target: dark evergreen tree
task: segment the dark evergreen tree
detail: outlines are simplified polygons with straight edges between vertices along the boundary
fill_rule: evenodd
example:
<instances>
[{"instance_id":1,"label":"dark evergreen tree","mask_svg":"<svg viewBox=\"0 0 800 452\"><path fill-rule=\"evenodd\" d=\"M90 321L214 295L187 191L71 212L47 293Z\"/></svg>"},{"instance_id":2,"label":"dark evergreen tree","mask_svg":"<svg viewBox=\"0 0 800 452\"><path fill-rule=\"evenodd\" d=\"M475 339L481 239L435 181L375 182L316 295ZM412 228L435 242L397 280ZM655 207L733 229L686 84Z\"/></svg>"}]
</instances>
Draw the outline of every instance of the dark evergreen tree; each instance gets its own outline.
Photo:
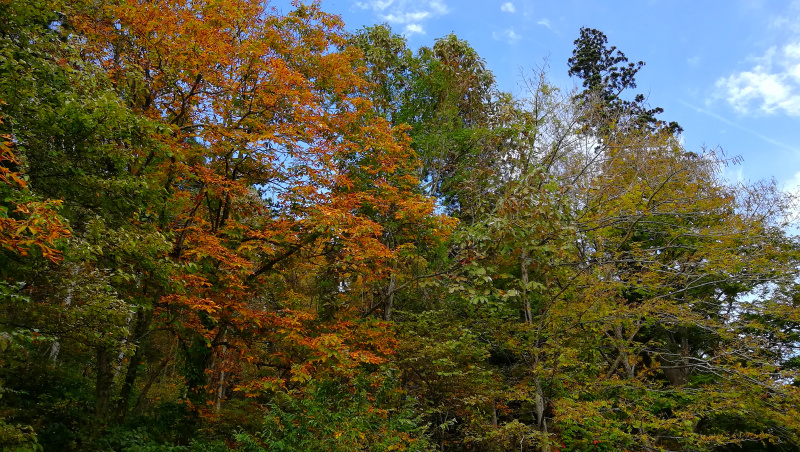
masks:
<instances>
[{"instance_id":1,"label":"dark evergreen tree","mask_svg":"<svg viewBox=\"0 0 800 452\"><path fill-rule=\"evenodd\" d=\"M636 119L635 123L642 128L653 130L665 129L673 133L679 133L683 130L675 121L667 123L655 117L664 111L661 107L650 108L646 103L644 94L637 94L632 101L623 99L621 95L625 90L637 88L635 77L639 70L646 65L643 61L630 62L623 52L614 46L608 47L608 39L604 33L595 29L583 27L580 31L580 37L574 41L575 47L572 57L568 59L569 69L568 74L582 79L584 90L578 95L587 100L592 97L600 98L604 111L597 120L601 122L600 127L610 119L626 112Z\"/></svg>"}]
</instances>

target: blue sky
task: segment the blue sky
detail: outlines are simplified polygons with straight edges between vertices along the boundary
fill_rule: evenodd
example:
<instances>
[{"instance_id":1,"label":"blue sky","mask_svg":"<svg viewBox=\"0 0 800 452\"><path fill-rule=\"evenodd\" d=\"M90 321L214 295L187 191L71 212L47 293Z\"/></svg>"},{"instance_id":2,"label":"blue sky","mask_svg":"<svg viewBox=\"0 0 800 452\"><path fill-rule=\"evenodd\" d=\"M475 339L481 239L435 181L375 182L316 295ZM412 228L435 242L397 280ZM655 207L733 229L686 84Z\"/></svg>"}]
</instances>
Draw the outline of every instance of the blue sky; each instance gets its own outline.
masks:
<instances>
[{"instance_id":1,"label":"blue sky","mask_svg":"<svg viewBox=\"0 0 800 452\"><path fill-rule=\"evenodd\" d=\"M349 31L384 21L408 39L409 47L415 50L451 32L468 41L487 62L502 90L525 95L519 84L521 71L529 74L547 59L550 82L563 89L570 90L578 82L567 77L567 62L581 26L599 29L632 61L644 60L647 64L637 75L638 91L648 96L651 105L665 108L662 119L678 121L683 127L685 144L689 150L697 150L704 146L722 148L728 157L741 156L744 163L726 168L727 178L753 181L773 177L788 188L800 187L800 0L715 0L695 1L667 0L596 1L584 0L322 0L322 9L342 16Z\"/></svg>"}]
</instances>

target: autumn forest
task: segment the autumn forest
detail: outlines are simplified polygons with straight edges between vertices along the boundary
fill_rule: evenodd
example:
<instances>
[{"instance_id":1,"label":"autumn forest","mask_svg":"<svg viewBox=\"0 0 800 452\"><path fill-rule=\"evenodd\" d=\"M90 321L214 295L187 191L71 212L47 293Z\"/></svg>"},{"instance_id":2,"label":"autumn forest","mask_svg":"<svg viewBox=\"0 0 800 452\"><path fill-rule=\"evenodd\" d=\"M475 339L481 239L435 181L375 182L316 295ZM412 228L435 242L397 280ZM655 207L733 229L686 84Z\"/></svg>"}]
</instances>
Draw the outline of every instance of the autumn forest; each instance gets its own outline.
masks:
<instances>
[{"instance_id":1,"label":"autumn forest","mask_svg":"<svg viewBox=\"0 0 800 452\"><path fill-rule=\"evenodd\" d=\"M744 183L725 180L723 169L740 162L718 149L688 149L681 140L682 127L637 91L636 75L646 64L630 60L599 29L575 29L573 56L565 62L576 89L553 86L545 63L527 69L518 95L500 91L486 62L467 42L451 34L417 50L385 24L352 31L315 1L281 12L260 0L0 0L0 451L243 452L284 451L799 451L800 442L800 243L792 231L796 200L771 181Z\"/></svg>"}]
</instances>

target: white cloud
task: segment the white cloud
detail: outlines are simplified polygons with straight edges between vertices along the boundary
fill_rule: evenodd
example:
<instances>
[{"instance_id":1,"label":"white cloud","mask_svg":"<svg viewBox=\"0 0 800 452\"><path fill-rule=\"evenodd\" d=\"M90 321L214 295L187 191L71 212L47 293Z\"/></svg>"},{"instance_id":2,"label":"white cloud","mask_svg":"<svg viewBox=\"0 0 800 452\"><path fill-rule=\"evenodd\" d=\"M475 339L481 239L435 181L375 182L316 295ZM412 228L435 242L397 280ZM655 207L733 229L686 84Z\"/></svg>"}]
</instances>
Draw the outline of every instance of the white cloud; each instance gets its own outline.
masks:
<instances>
[{"instance_id":1,"label":"white cloud","mask_svg":"<svg viewBox=\"0 0 800 452\"><path fill-rule=\"evenodd\" d=\"M552 30L552 27L550 22L549 19L545 18L543 18L536 23L543 26L544 26L551 30Z\"/></svg>"},{"instance_id":2,"label":"white cloud","mask_svg":"<svg viewBox=\"0 0 800 452\"><path fill-rule=\"evenodd\" d=\"M493 39L498 40L503 40L509 43L509 44L513 44L518 41L523 37L516 33L512 27L501 32L492 32Z\"/></svg>"},{"instance_id":3,"label":"white cloud","mask_svg":"<svg viewBox=\"0 0 800 452\"><path fill-rule=\"evenodd\" d=\"M364 1L354 1L355 6L361 9L370 10L375 14L378 20L387 22L391 25L400 26L404 26L404 34L425 34L423 22L449 13L449 9L444 0L366 0Z\"/></svg>"},{"instance_id":4,"label":"white cloud","mask_svg":"<svg viewBox=\"0 0 800 452\"><path fill-rule=\"evenodd\" d=\"M400 14L392 13L382 16L383 19L390 23L397 23L402 24L419 22L428 18L432 15L428 12L407 12Z\"/></svg>"},{"instance_id":5,"label":"white cloud","mask_svg":"<svg viewBox=\"0 0 800 452\"><path fill-rule=\"evenodd\" d=\"M418 24L410 24L406 26L404 31L406 35L409 35L417 33L418 34L425 34L425 32L422 26Z\"/></svg>"},{"instance_id":6,"label":"white cloud","mask_svg":"<svg viewBox=\"0 0 800 452\"><path fill-rule=\"evenodd\" d=\"M701 57L698 55L686 59L687 60L687 64L695 67L699 65L701 61Z\"/></svg>"},{"instance_id":7,"label":"white cloud","mask_svg":"<svg viewBox=\"0 0 800 452\"><path fill-rule=\"evenodd\" d=\"M358 1L355 2L356 6L362 9L371 9L376 11L383 10L390 6L396 0L372 0L364 2Z\"/></svg>"},{"instance_id":8,"label":"white cloud","mask_svg":"<svg viewBox=\"0 0 800 452\"><path fill-rule=\"evenodd\" d=\"M783 183L783 190L791 192L800 192L800 172L797 172L793 177Z\"/></svg>"},{"instance_id":9,"label":"white cloud","mask_svg":"<svg viewBox=\"0 0 800 452\"><path fill-rule=\"evenodd\" d=\"M515 13L516 9L513 3L509 2L507 2L501 5L501 11L511 13Z\"/></svg>"},{"instance_id":10,"label":"white cloud","mask_svg":"<svg viewBox=\"0 0 800 452\"><path fill-rule=\"evenodd\" d=\"M760 57L751 58L751 67L746 70L734 73L726 77L719 78L716 82L716 98L725 100L738 112L744 114L762 113L766 114L781 113L793 116L800 116L800 24L800 1L794 0L787 9L773 19L769 28L775 33L784 37L782 44L771 47Z\"/></svg>"},{"instance_id":11,"label":"white cloud","mask_svg":"<svg viewBox=\"0 0 800 452\"><path fill-rule=\"evenodd\" d=\"M750 114L756 111L769 114L780 112L793 116L800 116L800 36L794 41L779 47L772 47L761 57L754 60L755 65L751 69L739 72L717 80L716 84L717 92L716 96L725 100L738 112L744 114Z\"/></svg>"},{"instance_id":12,"label":"white cloud","mask_svg":"<svg viewBox=\"0 0 800 452\"><path fill-rule=\"evenodd\" d=\"M439 15L444 15L449 13L449 9L443 1L435 0L428 2L429 6L433 12Z\"/></svg>"}]
</instances>

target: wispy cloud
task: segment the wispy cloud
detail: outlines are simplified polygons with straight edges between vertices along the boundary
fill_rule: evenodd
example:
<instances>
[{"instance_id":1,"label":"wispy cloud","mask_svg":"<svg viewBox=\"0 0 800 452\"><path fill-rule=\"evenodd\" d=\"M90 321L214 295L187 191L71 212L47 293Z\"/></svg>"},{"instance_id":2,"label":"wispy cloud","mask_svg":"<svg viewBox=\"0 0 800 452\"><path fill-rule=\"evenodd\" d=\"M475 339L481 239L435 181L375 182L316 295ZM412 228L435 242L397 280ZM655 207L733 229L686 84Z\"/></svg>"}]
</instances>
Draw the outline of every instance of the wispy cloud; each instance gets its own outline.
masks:
<instances>
[{"instance_id":1,"label":"wispy cloud","mask_svg":"<svg viewBox=\"0 0 800 452\"><path fill-rule=\"evenodd\" d=\"M425 21L448 14L450 10L444 0L361 0L352 2L358 8L372 11L378 20L387 22L391 25L404 27L403 32L408 35L413 34L424 34L425 30L423 25Z\"/></svg>"},{"instance_id":2,"label":"wispy cloud","mask_svg":"<svg viewBox=\"0 0 800 452\"><path fill-rule=\"evenodd\" d=\"M800 12L800 1L795 0L790 3L787 13L777 15L773 19L770 28L800 34L800 22L798 22L798 17L797 13Z\"/></svg>"},{"instance_id":3,"label":"wispy cloud","mask_svg":"<svg viewBox=\"0 0 800 452\"><path fill-rule=\"evenodd\" d=\"M744 170L743 166L739 165L725 165L722 169L722 174L725 179L731 182L740 183L745 183Z\"/></svg>"},{"instance_id":4,"label":"wispy cloud","mask_svg":"<svg viewBox=\"0 0 800 452\"><path fill-rule=\"evenodd\" d=\"M513 28L506 29L500 32L493 32L492 36L496 40L500 40L508 42L509 44L513 44L520 40L522 36L516 33Z\"/></svg>"},{"instance_id":5,"label":"wispy cloud","mask_svg":"<svg viewBox=\"0 0 800 452\"><path fill-rule=\"evenodd\" d=\"M540 25L544 26L549 29L552 30L552 27L549 19L545 18L543 18L536 23L539 25Z\"/></svg>"},{"instance_id":6,"label":"wispy cloud","mask_svg":"<svg viewBox=\"0 0 800 452\"><path fill-rule=\"evenodd\" d=\"M716 89L715 98L727 101L734 110L742 114L761 113L765 114L782 113L792 116L800 116L800 29L797 25L797 19L800 19L800 4L795 1L791 8L773 21L771 27L787 33L791 36L785 43L770 47L763 55L751 58L751 67L746 70L734 73L718 79L715 84ZM787 20L789 16L796 20Z\"/></svg>"},{"instance_id":7,"label":"wispy cloud","mask_svg":"<svg viewBox=\"0 0 800 452\"><path fill-rule=\"evenodd\" d=\"M501 11L511 13L515 13L516 9L513 3L509 2L507 2L501 5Z\"/></svg>"},{"instance_id":8,"label":"wispy cloud","mask_svg":"<svg viewBox=\"0 0 800 452\"><path fill-rule=\"evenodd\" d=\"M694 105L679 99L679 103L698 112L714 118L726 124L744 131L759 138L764 141L774 145L791 151L800 154L800 149L797 148L776 140L745 126L743 126L720 115L711 111Z\"/></svg>"}]
</instances>

